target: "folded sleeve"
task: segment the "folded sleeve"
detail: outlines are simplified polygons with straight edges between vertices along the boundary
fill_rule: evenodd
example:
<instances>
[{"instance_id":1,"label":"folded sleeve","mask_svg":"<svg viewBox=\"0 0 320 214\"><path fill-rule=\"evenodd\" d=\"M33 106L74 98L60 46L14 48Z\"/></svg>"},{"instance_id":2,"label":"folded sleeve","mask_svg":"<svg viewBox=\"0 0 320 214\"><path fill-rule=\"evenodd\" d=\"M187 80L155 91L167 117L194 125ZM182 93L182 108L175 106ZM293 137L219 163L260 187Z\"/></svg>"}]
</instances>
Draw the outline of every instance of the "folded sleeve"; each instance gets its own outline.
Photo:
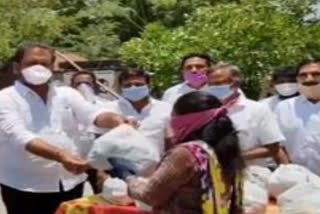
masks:
<instances>
[{"instance_id":1,"label":"folded sleeve","mask_svg":"<svg viewBox=\"0 0 320 214\"><path fill-rule=\"evenodd\" d=\"M4 96L0 96L0 130L9 140L11 142L21 146L25 146L27 144L33 139L37 138L36 134L35 134L30 130L27 127L24 120L23 121L23 116L19 111L17 104L8 96L2 95Z\"/></svg>"},{"instance_id":2,"label":"folded sleeve","mask_svg":"<svg viewBox=\"0 0 320 214\"><path fill-rule=\"evenodd\" d=\"M268 106L263 105L262 107L261 105L259 116L260 114L260 120L258 124L258 131L257 136L259 136L260 143L263 145L266 145L278 142L279 143L284 142L285 138L280 128L277 120L275 115Z\"/></svg>"}]
</instances>

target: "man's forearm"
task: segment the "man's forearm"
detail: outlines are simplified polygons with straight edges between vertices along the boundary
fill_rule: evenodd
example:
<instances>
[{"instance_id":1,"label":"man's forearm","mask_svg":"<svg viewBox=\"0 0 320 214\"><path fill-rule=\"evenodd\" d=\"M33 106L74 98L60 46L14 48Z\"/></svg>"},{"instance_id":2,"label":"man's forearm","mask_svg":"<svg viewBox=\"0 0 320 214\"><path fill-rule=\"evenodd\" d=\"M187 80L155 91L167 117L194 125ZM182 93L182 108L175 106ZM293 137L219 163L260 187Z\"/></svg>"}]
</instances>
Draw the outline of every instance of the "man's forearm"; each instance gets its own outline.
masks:
<instances>
[{"instance_id":1,"label":"man's forearm","mask_svg":"<svg viewBox=\"0 0 320 214\"><path fill-rule=\"evenodd\" d=\"M56 147L49 144L45 141L39 138L33 140L26 145L26 150L38 156L61 163L66 170L70 172L75 174L79 174L83 172L88 169L89 166L86 160L84 160L76 155L66 152Z\"/></svg>"},{"instance_id":2,"label":"man's forearm","mask_svg":"<svg viewBox=\"0 0 320 214\"><path fill-rule=\"evenodd\" d=\"M46 159L54 160L55 161L60 162L62 157L63 151L60 149L47 143L47 142L39 138L35 138L37 139L34 139L26 145L26 150L38 156L42 157Z\"/></svg>"},{"instance_id":3,"label":"man's forearm","mask_svg":"<svg viewBox=\"0 0 320 214\"><path fill-rule=\"evenodd\" d=\"M249 150L245 152L244 152L243 156L245 160L251 160L261 158L265 158L270 157L274 158L276 162L279 161L275 159L279 158L279 155L280 147L279 143L274 143L272 144L261 146L257 148ZM280 159L282 159L281 157Z\"/></svg>"},{"instance_id":4,"label":"man's forearm","mask_svg":"<svg viewBox=\"0 0 320 214\"><path fill-rule=\"evenodd\" d=\"M247 151L243 153L243 158L246 160L250 160L262 158L266 158L271 156L269 149L265 147L257 147L259 148L252 149Z\"/></svg>"}]
</instances>

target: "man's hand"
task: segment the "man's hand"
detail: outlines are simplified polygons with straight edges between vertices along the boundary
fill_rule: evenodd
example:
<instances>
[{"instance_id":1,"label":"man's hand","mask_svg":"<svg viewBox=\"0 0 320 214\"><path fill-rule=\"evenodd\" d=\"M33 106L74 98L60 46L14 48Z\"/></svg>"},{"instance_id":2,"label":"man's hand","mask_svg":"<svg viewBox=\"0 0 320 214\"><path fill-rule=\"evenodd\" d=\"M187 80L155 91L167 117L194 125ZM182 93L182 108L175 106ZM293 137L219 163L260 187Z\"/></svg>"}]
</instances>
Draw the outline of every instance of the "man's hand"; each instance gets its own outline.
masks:
<instances>
[{"instance_id":1,"label":"man's hand","mask_svg":"<svg viewBox=\"0 0 320 214\"><path fill-rule=\"evenodd\" d=\"M89 167L88 162L85 160L77 156L64 152L59 155L60 156L59 161L63 166L66 170L74 174L80 174L86 171Z\"/></svg>"},{"instance_id":2,"label":"man's hand","mask_svg":"<svg viewBox=\"0 0 320 214\"><path fill-rule=\"evenodd\" d=\"M98 127L102 128L106 128L111 129L116 127L122 124L126 123L126 119L120 115L113 113L109 112L105 112L98 115L95 121L95 125Z\"/></svg>"},{"instance_id":3,"label":"man's hand","mask_svg":"<svg viewBox=\"0 0 320 214\"><path fill-rule=\"evenodd\" d=\"M138 123L135 119L130 118L126 118L118 114L113 113L109 112L104 112L106 113L100 113L102 114L98 115L95 121L95 125L101 128L106 128L111 129L123 124L127 124L130 125L135 128L138 128L139 124Z\"/></svg>"},{"instance_id":4,"label":"man's hand","mask_svg":"<svg viewBox=\"0 0 320 214\"><path fill-rule=\"evenodd\" d=\"M139 123L135 118L129 117L125 119L125 123L131 126L136 129L139 128L140 124Z\"/></svg>"}]
</instances>

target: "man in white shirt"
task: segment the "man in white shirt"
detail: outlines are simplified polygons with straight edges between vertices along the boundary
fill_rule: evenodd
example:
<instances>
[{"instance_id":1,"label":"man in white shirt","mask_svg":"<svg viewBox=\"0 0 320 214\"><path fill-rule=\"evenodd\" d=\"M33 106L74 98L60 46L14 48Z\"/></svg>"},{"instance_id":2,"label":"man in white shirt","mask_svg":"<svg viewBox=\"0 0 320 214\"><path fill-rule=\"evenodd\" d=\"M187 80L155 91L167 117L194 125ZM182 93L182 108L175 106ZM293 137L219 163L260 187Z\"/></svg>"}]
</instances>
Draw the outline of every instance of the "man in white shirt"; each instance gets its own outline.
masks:
<instances>
[{"instance_id":1,"label":"man in white shirt","mask_svg":"<svg viewBox=\"0 0 320 214\"><path fill-rule=\"evenodd\" d=\"M49 84L52 74L52 69L55 58L54 50L44 44L27 44L19 47L13 59L13 65L19 79L11 86L0 91L0 178L2 198L9 214L31 213L36 214L53 213L59 204L64 201L73 199L81 196L86 175L82 173L88 168L87 161L78 156L78 152L75 146L78 134L77 123L88 125L92 124L104 128L112 128L126 122L122 116L96 108L85 100L78 92L68 87L56 87Z\"/></svg>"},{"instance_id":2,"label":"man in white shirt","mask_svg":"<svg viewBox=\"0 0 320 214\"><path fill-rule=\"evenodd\" d=\"M132 118L138 122L138 130L156 147L160 154L163 154L165 147L165 141L167 136L166 132L172 109L171 105L165 102L154 99L150 95L150 76L141 69L132 68L128 68L119 74L119 83L122 97L125 98L111 102L108 108L113 109L117 113L122 115L128 118Z\"/></svg>"},{"instance_id":3,"label":"man in white shirt","mask_svg":"<svg viewBox=\"0 0 320 214\"><path fill-rule=\"evenodd\" d=\"M244 94L239 92L239 88L241 81L241 74L238 67L227 63L219 63L208 71L208 92L221 100L228 108L228 115L231 119L238 133L240 145L245 159L246 159L248 164L266 165L266 158L272 157L276 163L287 163L288 161L284 152L280 146L280 142L284 140L284 138L281 132L274 115L268 107L263 104L257 102L246 98Z\"/></svg>"},{"instance_id":4,"label":"man in white shirt","mask_svg":"<svg viewBox=\"0 0 320 214\"><path fill-rule=\"evenodd\" d=\"M81 71L73 74L71 78L71 86L77 90L84 96L86 100L97 106L102 107L104 107L106 103L107 103L111 100L104 99L98 95L99 91L98 86L96 82L96 77L94 73L85 71Z\"/></svg>"},{"instance_id":5,"label":"man in white shirt","mask_svg":"<svg viewBox=\"0 0 320 214\"><path fill-rule=\"evenodd\" d=\"M167 102L173 105L178 98L183 95L193 91L202 90L206 89L207 76L206 71L211 65L211 59L208 55L201 53L192 53L183 57L179 70L181 70L184 81L183 83L176 85L166 90L163 96L162 100Z\"/></svg>"},{"instance_id":6,"label":"man in white shirt","mask_svg":"<svg viewBox=\"0 0 320 214\"><path fill-rule=\"evenodd\" d=\"M106 108L106 104L111 101L98 96L98 86L96 82L96 75L92 72L85 71L81 71L73 74L70 82L72 87L80 92L87 101L98 107ZM86 157L92 147L94 141L96 137L97 132L101 133L94 127L85 127L79 124L80 133L80 139L78 143L78 147L80 151L81 157ZM90 184L94 193L97 194L101 192L102 190L103 181L106 176L102 171L94 169L90 169L87 171L88 177L87 179Z\"/></svg>"},{"instance_id":7,"label":"man in white shirt","mask_svg":"<svg viewBox=\"0 0 320 214\"><path fill-rule=\"evenodd\" d=\"M282 130L286 138L285 142L283 143L288 153L290 159L293 163L303 165L315 173L320 175L320 118L320 60L308 60L303 62L298 66L297 73L297 79L300 95L296 97L286 100L278 104L275 111L279 120L280 127Z\"/></svg>"},{"instance_id":8,"label":"man in white shirt","mask_svg":"<svg viewBox=\"0 0 320 214\"><path fill-rule=\"evenodd\" d=\"M293 66L284 66L286 67L281 67L275 70L275 71L272 75L272 83L277 93L276 95L266 98L260 101L260 102L265 104L269 106L272 111L274 111L278 103L286 99L294 97L299 95L298 88L298 86L296 78L296 68Z\"/></svg>"}]
</instances>

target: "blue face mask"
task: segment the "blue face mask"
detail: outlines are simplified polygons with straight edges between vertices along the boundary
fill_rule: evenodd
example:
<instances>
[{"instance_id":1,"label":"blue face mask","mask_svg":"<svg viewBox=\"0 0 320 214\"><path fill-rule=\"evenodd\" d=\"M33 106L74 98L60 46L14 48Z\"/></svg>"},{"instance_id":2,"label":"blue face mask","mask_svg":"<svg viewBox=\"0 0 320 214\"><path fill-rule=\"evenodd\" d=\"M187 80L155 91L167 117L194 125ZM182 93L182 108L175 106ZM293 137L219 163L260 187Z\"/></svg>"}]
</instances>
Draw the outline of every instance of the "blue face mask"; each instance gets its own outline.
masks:
<instances>
[{"instance_id":1,"label":"blue face mask","mask_svg":"<svg viewBox=\"0 0 320 214\"><path fill-rule=\"evenodd\" d=\"M207 89L208 93L209 93L214 96L221 100L223 100L227 98L233 94L234 92L234 91L229 84L224 84L226 85L210 86Z\"/></svg>"},{"instance_id":2,"label":"blue face mask","mask_svg":"<svg viewBox=\"0 0 320 214\"><path fill-rule=\"evenodd\" d=\"M122 88L122 96L131 101L135 102L140 100L148 96L149 94L149 89L147 85L143 85L145 86L138 86L140 87L132 86L129 88Z\"/></svg>"}]
</instances>

